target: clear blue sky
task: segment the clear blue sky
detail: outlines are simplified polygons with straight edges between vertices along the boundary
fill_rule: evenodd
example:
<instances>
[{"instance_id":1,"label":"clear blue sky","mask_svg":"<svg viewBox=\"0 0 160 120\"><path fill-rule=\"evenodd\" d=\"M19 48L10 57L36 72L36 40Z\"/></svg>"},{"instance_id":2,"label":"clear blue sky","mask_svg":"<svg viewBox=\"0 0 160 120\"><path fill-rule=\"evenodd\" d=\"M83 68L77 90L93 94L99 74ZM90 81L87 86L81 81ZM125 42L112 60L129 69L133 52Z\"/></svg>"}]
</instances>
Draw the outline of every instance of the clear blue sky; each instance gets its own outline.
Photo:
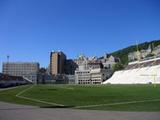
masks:
<instances>
[{"instance_id":1,"label":"clear blue sky","mask_svg":"<svg viewBox=\"0 0 160 120\"><path fill-rule=\"evenodd\" d=\"M77 57L81 52L89 56L95 55L100 56L107 52L111 52L128 46L133 44L137 41L139 42L148 41L160 38L160 0L0 0L0 66L1 68L2 62L6 61L6 55L9 54L10 56L10 61L38 61L41 65L46 67L49 63L49 55L50 51L55 50L62 50L66 54L68 58L73 58Z\"/></svg>"}]
</instances>

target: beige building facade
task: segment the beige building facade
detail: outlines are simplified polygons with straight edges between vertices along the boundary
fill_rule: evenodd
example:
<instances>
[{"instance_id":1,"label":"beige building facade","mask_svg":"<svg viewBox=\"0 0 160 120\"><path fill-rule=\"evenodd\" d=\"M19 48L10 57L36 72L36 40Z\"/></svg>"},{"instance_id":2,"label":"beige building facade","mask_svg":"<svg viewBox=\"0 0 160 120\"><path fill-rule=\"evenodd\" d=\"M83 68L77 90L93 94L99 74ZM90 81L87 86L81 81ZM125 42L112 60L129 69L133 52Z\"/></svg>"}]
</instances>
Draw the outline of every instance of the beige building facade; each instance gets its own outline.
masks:
<instances>
[{"instance_id":1,"label":"beige building facade","mask_svg":"<svg viewBox=\"0 0 160 120\"><path fill-rule=\"evenodd\" d=\"M50 57L50 74L53 75L63 74L64 73L64 69L66 58L66 56L63 52L59 51L61 52L51 52Z\"/></svg>"},{"instance_id":2,"label":"beige building facade","mask_svg":"<svg viewBox=\"0 0 160 120\"><path fill-rule=\"evenodd\" d=\"M39 63L35 62L5 62L4 64L3 62L2 70L3 74L6 74L14 76L22 76L22 77L32 81L34 83L38 82L37 81L37 77L39 69Z\"/></svg>"}]
</instances>

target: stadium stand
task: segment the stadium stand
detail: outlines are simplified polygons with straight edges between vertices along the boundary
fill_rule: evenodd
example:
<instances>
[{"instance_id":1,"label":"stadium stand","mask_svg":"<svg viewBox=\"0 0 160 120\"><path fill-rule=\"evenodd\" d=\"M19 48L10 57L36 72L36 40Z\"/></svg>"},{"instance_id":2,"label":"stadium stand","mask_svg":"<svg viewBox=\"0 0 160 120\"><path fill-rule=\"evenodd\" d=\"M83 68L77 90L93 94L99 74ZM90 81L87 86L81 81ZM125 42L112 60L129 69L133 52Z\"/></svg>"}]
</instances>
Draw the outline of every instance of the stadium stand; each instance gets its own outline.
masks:
<instances>
[{"instance_id":1,"label":"stadium stand","mask_svg":"<svg viewBox=\"0 0 160 120\"><path fill-rule=\"evenodd\" d=\"M112 76L112 77L104 82L102 83L105 84L151 84L153 83L160 84L160 58L152 58L154 59L139 61L129 63L127 67L123 70L119 71L116 71Z\"/></svg>"},{"instance_id":2,"label":"stadium stand","mask_svg":"<svg viewBox=\"0 0 160 120\"><path fill-rule=\"evenodd\" d=\"M10 87L15 86L28 84L29 82L22 77L20 76L12 76L0 73L0 88Z\"/></svg>"}]
</instances>

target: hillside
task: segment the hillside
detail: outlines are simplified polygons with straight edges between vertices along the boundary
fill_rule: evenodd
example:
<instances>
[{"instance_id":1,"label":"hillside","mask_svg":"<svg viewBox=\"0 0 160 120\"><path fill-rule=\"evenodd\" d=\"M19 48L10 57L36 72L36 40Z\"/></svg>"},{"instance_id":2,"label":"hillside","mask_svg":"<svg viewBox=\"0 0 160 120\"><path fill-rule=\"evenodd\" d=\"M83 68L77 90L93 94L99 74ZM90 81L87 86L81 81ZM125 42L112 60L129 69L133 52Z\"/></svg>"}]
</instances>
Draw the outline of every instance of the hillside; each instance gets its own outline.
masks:
<instances>
[{"instance_id":1,"label":"hillside","mask_svg":"<svg viewBox=\"0 0 160 120\"><path fill-rule=\"evenodd\" d=\"M133 52L137 50L137 45L132 45L128 47L114 52L109 54L113 55L115 57L119 57L120 58L123 65L126 65L128 62L128 53ZM138 48L139 50L146 49L147 49L149 45L154 45L155 48L156 46L160 45L160 40L153 40L153 41L141 43L142 44L138 44Z\"/></svg>"}]
</instances>

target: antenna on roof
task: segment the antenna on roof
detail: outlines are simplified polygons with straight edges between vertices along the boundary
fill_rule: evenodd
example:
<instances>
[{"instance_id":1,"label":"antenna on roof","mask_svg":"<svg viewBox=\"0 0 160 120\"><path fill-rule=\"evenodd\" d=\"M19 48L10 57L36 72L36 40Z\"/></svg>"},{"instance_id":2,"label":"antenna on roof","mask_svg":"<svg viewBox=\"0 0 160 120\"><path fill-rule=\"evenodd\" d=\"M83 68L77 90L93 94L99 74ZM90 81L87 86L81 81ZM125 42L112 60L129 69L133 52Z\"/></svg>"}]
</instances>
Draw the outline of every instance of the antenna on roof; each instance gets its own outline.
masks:
<instances>
[{"instance_id":1,"label":"antenna on roof","mask_svg":"<svg viewBox=\"0 0 160 120\"><path fill-rule=\"evenodd\" d=\"M9 64L9 60L10 56L8 54L7 56L7 61Z\"/></svg>"}]
</instances>

